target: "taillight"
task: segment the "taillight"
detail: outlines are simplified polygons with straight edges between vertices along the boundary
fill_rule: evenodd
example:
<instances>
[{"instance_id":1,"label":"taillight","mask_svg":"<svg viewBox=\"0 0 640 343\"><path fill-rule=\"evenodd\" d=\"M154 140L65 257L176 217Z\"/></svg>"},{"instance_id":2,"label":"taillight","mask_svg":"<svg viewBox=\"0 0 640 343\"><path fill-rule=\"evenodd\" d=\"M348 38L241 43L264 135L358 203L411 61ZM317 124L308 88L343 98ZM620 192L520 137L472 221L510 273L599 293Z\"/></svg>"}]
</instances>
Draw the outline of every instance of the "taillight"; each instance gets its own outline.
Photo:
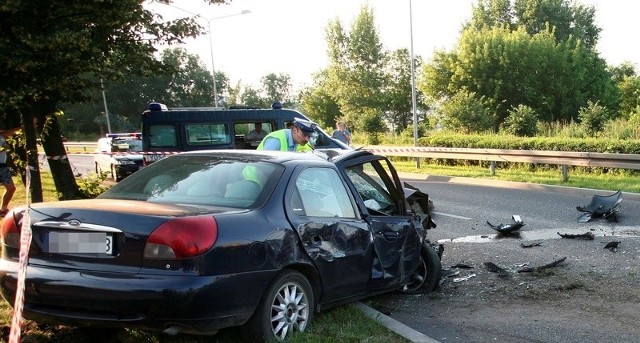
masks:
<instances>
[{"instance_id":1,"label":"taillight","mask_svg":"<svg viewBox=\"0 0 640 343\"><path fill-rule=\"evenodd\" d=\"M173 219L158 226L150 235L145 245L144 254L144 258L161 259L178 259L191 258L199 255L210 249L215 244L217 237L217 224L214 218L210 216L198 216Z\"/></svg>"},{"instance_id":2,"label":"taillight","mask_svg":"<svg viewBox=\"0 0 640 343\"><path fill-rule=\"evenodd\" d=\"M2 220L1 235L2 240L3 244L7 246L16 248L20 247L20 228L19 223L22 216L22 212L17 213L13 210L8 212Z\"/></svg>"}]
</instances>

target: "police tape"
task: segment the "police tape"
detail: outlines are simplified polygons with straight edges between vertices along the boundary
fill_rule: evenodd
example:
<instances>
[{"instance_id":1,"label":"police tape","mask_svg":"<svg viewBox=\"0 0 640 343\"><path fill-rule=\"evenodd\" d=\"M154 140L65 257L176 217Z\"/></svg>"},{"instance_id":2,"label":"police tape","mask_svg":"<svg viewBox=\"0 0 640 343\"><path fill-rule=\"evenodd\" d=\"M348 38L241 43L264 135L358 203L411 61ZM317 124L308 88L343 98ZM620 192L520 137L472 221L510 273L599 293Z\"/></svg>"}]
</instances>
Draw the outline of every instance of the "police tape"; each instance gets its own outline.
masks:
<instances>
[{"instance_id":1,"label":"police tape","mask_svg":"<svg viewBox=\"0 0 640 343\"><path fill-rule=\"evenodd\" d=\"M75 152L64 155L51 156L47 155L46 158L49 160L61 160L68 159L68 155L102 155L119 156L132 155L155 156L161 156L177 154L183 153L185 151L168 151L164 152Z\"/></svg>"},{"instance_id":2,"label":"police tape","mask_svg":"<svg viewBox=\"0 0 640 343\"><path fill-rule=\"evenodd\" d=\"M27 207L22 218L21 228L18 275L15 300L13 306L14 308L9 339L9 343L20 343L21 329L23 322L22 314L24 308L25 288L25 284L28 261L28 255L30 248L32 237L32 233L30 225L30 217L29 212L30 200L29 193L31 180L30 173L26 173L26 179L25 183L26 189L26 197Z\"/></svg>"}]
</instances>

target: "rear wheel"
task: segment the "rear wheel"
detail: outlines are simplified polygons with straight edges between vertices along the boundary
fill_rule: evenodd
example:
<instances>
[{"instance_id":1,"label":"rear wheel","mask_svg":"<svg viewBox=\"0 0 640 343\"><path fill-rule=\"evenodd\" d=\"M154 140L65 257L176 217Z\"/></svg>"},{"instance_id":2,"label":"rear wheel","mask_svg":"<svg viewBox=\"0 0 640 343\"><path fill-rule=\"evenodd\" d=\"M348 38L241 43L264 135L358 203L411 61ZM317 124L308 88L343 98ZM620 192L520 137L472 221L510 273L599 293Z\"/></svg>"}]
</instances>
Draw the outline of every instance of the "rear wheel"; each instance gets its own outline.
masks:
<instances>
[{"instance_id":1,"label":"rear wheel","mask_svg":"<svg viewBox=\"0 0 640 343\"><path fill-rule=\"evenodd\" d=\"M422 247L422 249L420 265L411 277L410 282L401 289L402 293L412 294L430 292L436 290L442 275L442 268L440 259L434 248L429 245Z\"/></svg>"},{"instance_id":2,"label":"rear wheel","mask_svg":"<svg viewBox=\"0 0 640 343\"><path fill-rule=\"evenodd\" d=\"M265 292L257 309L247 324L246 332L250 341L270 341L274 339L281 341L289 337L296 331L304 331L312 319L314 307L313 291L309 282L302 274L294 271L288 270L279 275L270 285Z\"/></svg>"}]
</instances>

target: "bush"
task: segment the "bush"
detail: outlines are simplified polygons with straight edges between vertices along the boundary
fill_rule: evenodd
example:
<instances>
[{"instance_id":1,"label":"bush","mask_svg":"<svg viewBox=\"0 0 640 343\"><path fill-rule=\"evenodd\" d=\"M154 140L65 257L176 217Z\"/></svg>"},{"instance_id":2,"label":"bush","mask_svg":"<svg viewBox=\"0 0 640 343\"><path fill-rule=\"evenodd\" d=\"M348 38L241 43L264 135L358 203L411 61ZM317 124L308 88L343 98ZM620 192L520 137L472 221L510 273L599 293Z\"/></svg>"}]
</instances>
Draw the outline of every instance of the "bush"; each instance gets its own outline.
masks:
<instances>
[{"instance_id":1,"label":"bush","mask_svg":"<svg viewBox=\"0 0 640 343\"><path fill-rule=\"evenodd\" d=\"M450 130L457 130L465 133L482 132L492 130L495 120L495 118L484 103L484 98L478 98L474 92L460 91L443 103L441 109L443 117L442 122L445 129Z\"/></svg>"},{"instance_id":2,"label":"bush","mask_svg":"<svg viewBox=\"0 0 640 343\"><path fill-rule=\"evenodd\" d=\"M537 132L537 124L538 114L530 107L522 104L517 107L510 109L507 117L502 125L503 132L517 136L529 136L527 137L535 136Z\"/></svg>"},{"instance_id":3,"label":"bush","mask_svg":"<svg viewBox=\"0 0 640 343\"><path fill-rule=\"evenodd\" d=\"M582 126L584 130L589 136L594 137L598 135L603 129L605 124L609 119L609 115L608 111L605 107L598 104L598 102L594 103L589 100L587 107L580 108L578 115Z\"/></svg>"}]
</instances>

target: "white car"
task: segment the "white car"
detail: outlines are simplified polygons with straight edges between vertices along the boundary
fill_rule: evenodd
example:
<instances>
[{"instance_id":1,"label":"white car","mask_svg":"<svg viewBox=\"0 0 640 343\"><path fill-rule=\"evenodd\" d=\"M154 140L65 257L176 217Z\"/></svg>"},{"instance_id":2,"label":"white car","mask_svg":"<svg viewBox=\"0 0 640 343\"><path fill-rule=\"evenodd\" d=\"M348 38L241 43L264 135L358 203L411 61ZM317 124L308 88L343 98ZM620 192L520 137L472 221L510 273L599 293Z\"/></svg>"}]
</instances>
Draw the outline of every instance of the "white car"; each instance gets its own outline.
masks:
<instances>
[{"instance_id":1,"label":"white car","mask_svg":"<svg viewBox=\"0 0 640 343\"><path fill-rule=\"evenodd\" d=\"M141 133L117 133L115 134L107 134L107 136L98 140L96 152L94 158L95 170L97 174L104 172L109 172L113 180L117 182L141 168L143 163L142 146Z\"/></svg>"}]
</instances>

